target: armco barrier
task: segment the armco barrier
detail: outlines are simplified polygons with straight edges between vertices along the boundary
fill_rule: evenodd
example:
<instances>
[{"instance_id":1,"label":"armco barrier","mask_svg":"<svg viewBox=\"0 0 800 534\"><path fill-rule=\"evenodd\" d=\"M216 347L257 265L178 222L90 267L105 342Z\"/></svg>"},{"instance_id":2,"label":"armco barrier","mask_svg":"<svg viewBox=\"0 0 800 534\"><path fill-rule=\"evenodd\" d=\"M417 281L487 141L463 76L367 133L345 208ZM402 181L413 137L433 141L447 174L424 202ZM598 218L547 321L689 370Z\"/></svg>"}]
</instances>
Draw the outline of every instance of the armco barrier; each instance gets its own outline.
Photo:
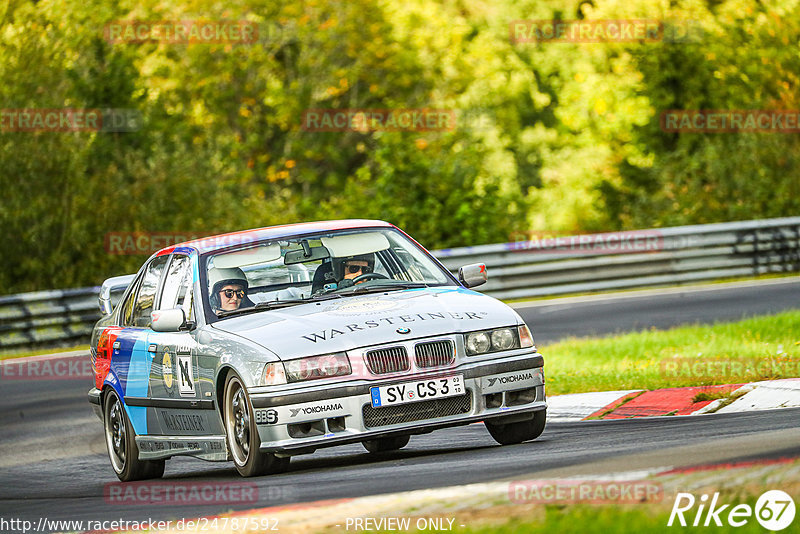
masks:
<instances>
[{"instance_id":1,"label":"armco barrier","mask_svg":"<svg viewBox=\"0 0 800 534\"><path fill-rule=\"evenodd\" d=\"M607 246L597 253L555 240L546 240L540 247L540 242L517 242L441 250L433 253L451 270L456 271L462 265L482 261L488 266L489 282L479 290L500 299L525 298L569 293L676 284L706 280L800 270L800 217L676 227L610 234L595 234L601 242L617 246L616 251ZM631 234L635 237L655 238L657 243L645 252L623 248L622 241ZM580 243L580 235L571 241Z\"/></svg>"},{"instance_id":2,"label":"armco barrier","mask_svg":"<svg viewBox=\"0 0 800 534\"><path fill-rule=\"evenodd\" d=\"M573 237L571 241L550 239L525 241L432 251L451 271L456 272L461 265L482 262L489 268L489 282L477 289L500 299L529 298L549 295L677 284L731 277L758 275L767 273L800 271L800 217L689 226ZM46 291L0 297L0 351L86 343L93 324L100 316L97 303L99 287ZM654 239L645 249L624 246L624 240L630 236ZM601 242L607 245L598 249L580 247L582 237L587 242Z\"/></svg>"},{"instance_id":3,"label":"armco barrier","mask_svg":"<svg viewBox=\"0 0 800 534\"><path fill-rule=\"evenodd\" d=\"M98 305L99 287L35 292L0 297L0 350L84 344L88 342L92 326L100 316Z\"/></svg>"}]
</instances>

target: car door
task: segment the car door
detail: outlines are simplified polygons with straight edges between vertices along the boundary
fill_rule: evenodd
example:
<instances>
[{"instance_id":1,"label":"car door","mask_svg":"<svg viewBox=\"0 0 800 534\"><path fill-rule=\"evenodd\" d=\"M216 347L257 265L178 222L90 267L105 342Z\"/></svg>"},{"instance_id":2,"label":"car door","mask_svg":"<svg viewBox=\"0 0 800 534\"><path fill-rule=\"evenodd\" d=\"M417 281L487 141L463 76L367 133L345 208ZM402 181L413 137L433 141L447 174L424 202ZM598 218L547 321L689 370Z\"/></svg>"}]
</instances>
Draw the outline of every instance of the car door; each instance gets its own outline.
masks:
<instances>
[{"instance_id":1,"label":"car door","mask_svg":"<svg viewBox=\"0 0 800 534\"><path fill-rule=\"evenodd\" d=\"M136 435L147 435L150 430L147 402L150 396L149 380L152 364L152 358L148 350L152 333L150 326L150 315L168 257L160 256L151 260L144 269L144 273L127 297L121 309L119 321L121 327L113 344L112 365L119 380L125 407Z\"/></svg>"},{"instance_id":2,"label":"car door","mask_svg":"<svg viewBox=\"0 0 800 534\"><path fill-rule=\"evenodd\" d=\"M212 379L213 369L204 369L198 362L197 344L192 332L187 330L178 332L152 332L149 347L153 360L150 376L151 406L161 434L168 436L207 436L221 432L214 408ZM191 256L176 253L172 255L164 276L164 280L156 306L156 311L178 308L183 310L187 321L194 320L192 261Z\"/></svg>"}]
</instances>

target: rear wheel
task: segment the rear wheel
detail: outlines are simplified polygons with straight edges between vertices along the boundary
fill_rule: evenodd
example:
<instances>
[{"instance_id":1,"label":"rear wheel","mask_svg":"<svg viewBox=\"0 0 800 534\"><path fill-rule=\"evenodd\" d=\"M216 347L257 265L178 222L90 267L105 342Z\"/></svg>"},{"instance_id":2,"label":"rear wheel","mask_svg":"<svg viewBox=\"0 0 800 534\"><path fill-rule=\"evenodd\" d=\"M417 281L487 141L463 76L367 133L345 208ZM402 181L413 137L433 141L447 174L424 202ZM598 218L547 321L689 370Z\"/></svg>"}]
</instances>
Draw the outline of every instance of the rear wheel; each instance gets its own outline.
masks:
<instances>
[{"instance_id":1,"label":"rear wheel","mask_svg":"<svg viewBox=\"0 0 800 534\"><path fill-rule=\"evenodd\" d=\"M260 451L260 439L255 421L254 412L246 391L238 376L232 374L227 378L224 396L224 419L229 448L236 468L240 475L247 477L283 472L287 469L290 461L289 457L279 458L273 454Z\"/></svg>"},{"instance_id":2,"label":"rear wheel","mask_svg":"<svg viewBox=\"0 0 800 534\"><path fill-rule=\"evenodd\" d=\"M119 479L124 482L153 478L159 478L163 475L165 468L165 460L140 460L138 448L135 441L135 434L127 416L123 405L116 392L112 389L105 395L104 410L104 428L107 448L112 466Z\"/></svg>"},{"instance_id":3,"label":"rear wheel","mask_svg":"<svg viewBox=\"0 0 800 534\"><path fill-rule=\"evenodd\" d=\"M514 444L535 439L541 435L545 427L546 419L546 410L536 411L532 419L504 424L499 421L495 423L486 421L485 424L490 434L496 441L502 445Z\"/></svg>"},{"instance_id":4,"label":"rear wheel","mask_svg":"<svg viewBox=\"0 0 800 534\"><path fill-rule=\"evenodd\" d=\"M364 441L362 444L367 451L371 453L375 453L386 452L400 449L409 443L410 437L409 435L404 435L402 436L380 438L373 440Z\"/></svg>"}]
</instances>

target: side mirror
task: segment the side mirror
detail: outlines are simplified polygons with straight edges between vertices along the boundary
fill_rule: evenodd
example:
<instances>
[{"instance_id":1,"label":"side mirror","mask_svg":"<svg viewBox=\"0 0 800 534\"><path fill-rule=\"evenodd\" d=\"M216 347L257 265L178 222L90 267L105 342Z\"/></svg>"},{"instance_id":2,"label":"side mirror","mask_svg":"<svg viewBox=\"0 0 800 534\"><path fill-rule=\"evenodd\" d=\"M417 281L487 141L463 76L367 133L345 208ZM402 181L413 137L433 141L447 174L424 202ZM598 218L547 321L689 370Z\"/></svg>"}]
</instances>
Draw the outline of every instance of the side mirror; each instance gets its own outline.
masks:
<instances>
[{"instance_id":1,"label":"side mirror","mask_svg":"<svg viewBox=\"0 0 800 534\"><path fill-rule=\"evenodd\" d=\"M481 263L476 263L463 266L459 268L458 275L459 280L465 287L470 288L479 286L487 282L488 278L488 274L485 264Z\"/></svg>"},{"instance_id":2,"label":"side mirror","mask_svg":"<svg viewBox=\"0 0 800 534\"><path fill-rule=\"evenodd\" d=\"M121 294L135 279L136 274L113 277L105 280L101 287L98 298L98 302L100 310L103 315L110 315L116 302L113 302L112 293L117 293L117 300Z\"/></svg>"},{"instance_id":3,"label":"side mirror","mask_svg":"<svg viewBox=\"0 0 800 534\"><path fill-rule=\"evenodd\" d=\"M151 328L157 332L178 332L188 326L185 317L183 309L179 308L172 308L174 309L160 310L151 312Z\"/></svg>"}]
</instances>

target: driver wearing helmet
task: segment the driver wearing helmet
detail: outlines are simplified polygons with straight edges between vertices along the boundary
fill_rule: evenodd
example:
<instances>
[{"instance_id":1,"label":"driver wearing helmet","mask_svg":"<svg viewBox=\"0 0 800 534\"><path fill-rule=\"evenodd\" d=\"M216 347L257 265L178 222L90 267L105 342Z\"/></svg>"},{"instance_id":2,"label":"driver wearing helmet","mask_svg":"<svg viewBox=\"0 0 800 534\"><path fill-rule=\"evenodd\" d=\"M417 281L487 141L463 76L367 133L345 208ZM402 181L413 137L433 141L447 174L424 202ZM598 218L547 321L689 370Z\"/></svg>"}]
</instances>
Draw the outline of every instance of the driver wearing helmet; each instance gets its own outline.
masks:
<instances>
[{"instance_id":1,"label":"driver wearing helmet","mask_svg":"<svg viewBox=\"0 0 800 534\"><path fill-rule=\"evenodd\" d=\"M351 286L367 280L356 280L361 276L369 274L374 271L375 259L373 252L368 254L356 255L348 257L334 259L332 265L335 278L340 281L337 287L339 289Z\"/></svg>"},{"instance_id":2,"label":"driver wearing helmet","mask_svg":"<svg viewBox=\"0 0 800 534\"><path fill-rule=\"evenodd\" d=\"M209 271L209 285L210 289L209 298L212 308L216 312L237 310L245 300L250 301L246 298L248 287L248 282L243 272L239 267L233 268L211 268Z\"/></svg>"}]
</instances>

